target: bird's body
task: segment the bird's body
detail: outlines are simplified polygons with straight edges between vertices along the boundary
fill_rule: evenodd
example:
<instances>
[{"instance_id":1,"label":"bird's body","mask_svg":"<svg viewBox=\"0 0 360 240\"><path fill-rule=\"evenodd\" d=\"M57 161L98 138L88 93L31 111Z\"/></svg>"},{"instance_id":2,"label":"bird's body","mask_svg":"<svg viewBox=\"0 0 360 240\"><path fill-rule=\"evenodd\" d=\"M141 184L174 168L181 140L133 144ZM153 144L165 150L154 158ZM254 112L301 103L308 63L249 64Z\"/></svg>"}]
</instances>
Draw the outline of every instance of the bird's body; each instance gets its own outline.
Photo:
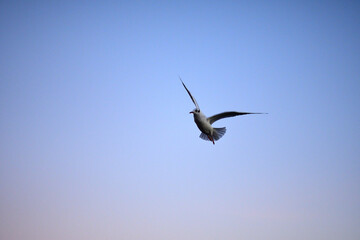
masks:
<instances>
[{"instance_id":1,"label":"bird's body","mask_svg":"<svg viewBox=\"0 0 360 240\"><path fill-rule=\"evenodd\" d=\"M199 137L205 140L209 140L213 142L213 144L215 144L214 141L219 139L225 134L226 130L226 128L213 128L208 118L200 111L198 112L193 112L194 120L197 126L202 133Z\"/></svg>"},{"instance_id":2,"label":"bird's body","mask_svg":"<svg viewBox=\"0 0 360 240\"><path fill-rule=\"evenodd\" d=\"M194 121L198 127L200 131L206 134L212 134L213 130L213 128L212 126L207 119L207 118L202 112L198 112L193 114L194 118Z\"/></svg>"},{"instance_id":3,"label":"bird's body","mask_svg":"<svg viewBox=\"0 0 360 240\"><path fill-rule=\"evenodd\" d=\"M223 118L232 117L240 115L253 114L261 114L261 113L239 112L232 111L230 112L225 112L218 114L215 115L208 118L201 112L199 107L195 99L180 78L181 81L184 87L185 88L196 107L193 111L189 112L194 115L194 120L197 126L202 133L200 134L200 138L211 141L215 144L214 140L215 141L219 140L226 132L226 128L225 127L221 128L214 128L211 124L218 120Z\"/></svg>"}]
</instances>

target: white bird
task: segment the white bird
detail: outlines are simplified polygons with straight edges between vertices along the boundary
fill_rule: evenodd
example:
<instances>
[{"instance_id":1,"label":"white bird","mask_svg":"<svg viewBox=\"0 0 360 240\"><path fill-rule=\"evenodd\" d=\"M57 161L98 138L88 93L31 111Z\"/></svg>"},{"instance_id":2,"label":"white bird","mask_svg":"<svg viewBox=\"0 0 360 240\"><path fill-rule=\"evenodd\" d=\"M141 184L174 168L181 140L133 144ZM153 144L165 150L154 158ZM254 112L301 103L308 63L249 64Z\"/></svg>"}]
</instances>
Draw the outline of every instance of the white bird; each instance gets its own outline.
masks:
<instances>
[{"instance_id":1,"label":"white bird","mask_svg":"<svg viewBox=\"0 0 360 240\"><path fill-rule=\"evenodd\" d=\"M240 112L232 111L220 113L212 116L208 118L202 113L197 102L180 78L181 81L184 87L185 88L196 107L193 111L192 111L188 113L193 114L194 118L194 120L201 133L199 137L204 140L211 141L215 144L214 140L215 141L219 140L226 132L226 128L225 127L219 128L213 128L212 125L214 122L223 118L232 117L240 115L253 114L267 114L265 113L260 113Z\"/></svg>"}]
</instances>

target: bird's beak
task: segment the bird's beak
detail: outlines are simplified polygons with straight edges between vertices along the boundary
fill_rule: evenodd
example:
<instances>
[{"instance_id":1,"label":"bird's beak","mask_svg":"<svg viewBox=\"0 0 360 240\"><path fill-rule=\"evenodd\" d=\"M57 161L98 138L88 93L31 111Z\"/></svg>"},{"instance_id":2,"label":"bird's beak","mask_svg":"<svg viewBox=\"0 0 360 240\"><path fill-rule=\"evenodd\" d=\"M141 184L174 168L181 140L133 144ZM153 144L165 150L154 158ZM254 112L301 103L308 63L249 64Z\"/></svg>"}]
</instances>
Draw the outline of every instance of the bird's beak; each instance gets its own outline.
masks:
<instances>
[{"instance_id":1,"label":"bird's beak","mask_svg":"<svg viewBox=\"0 0 360 240\"><path fill-rule=\"evenodd\" d=\"M191 113L194 114L194 112L192 111L188 113L191 114Z\"/></svg>"}]
</instances>

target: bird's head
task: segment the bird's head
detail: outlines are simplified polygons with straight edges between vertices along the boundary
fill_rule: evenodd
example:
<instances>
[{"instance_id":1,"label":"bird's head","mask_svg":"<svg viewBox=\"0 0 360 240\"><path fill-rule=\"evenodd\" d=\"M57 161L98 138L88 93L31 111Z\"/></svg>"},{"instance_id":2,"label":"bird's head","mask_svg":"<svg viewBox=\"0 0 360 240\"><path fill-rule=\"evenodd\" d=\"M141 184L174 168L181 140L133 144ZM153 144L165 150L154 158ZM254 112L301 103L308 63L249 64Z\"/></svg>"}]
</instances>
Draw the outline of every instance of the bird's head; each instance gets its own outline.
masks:
<instances>
[{"instance_id":1,"label":"bird's head","mask_svg":"<svg viewBox=\"0 0 360 240\"><path fill-rule=\"evenodd\" d=\"M188 113L191 114L191 113L195 115L199 113L200 113L200 109L196 109L196 108L192 111Z\"/></svg>"}]
</instances>

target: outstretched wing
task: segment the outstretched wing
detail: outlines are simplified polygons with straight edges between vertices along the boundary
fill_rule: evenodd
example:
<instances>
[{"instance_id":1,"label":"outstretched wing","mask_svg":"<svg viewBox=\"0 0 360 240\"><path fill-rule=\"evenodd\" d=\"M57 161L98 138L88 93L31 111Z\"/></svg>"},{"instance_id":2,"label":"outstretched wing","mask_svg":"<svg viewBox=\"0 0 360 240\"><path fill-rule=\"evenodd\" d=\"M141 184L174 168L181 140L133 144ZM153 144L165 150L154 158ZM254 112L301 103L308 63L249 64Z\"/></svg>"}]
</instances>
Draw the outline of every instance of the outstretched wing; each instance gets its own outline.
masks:
<instances>
[{"instance_id":1,"label":"outstretched wing","mask_svg":"<svg viewBox=\"0 0 360 240\"><path fill-rule=\"evenodd\" d=\"M211 124L220 119L225 118L232 117L240 115L255 114L265 114L263 113L256 113L244 112L240 112L233 111L229 112L225 112L218 114L215 115L208 118L207 119L210 123Z\"/></svg>"},{"instance_id":2,"label":"outstretched wing","mask_svg":"<svg viewBox=\"0 0 360 240\"><path fill-rule=\"evenodd\" d=\"M185 85L180 77L179 77L184 87L188 93L190 97L195 105L197 110L201 110L200 109L196 101L196 100L192 95Z\"/></svg>"}]
</instances>

